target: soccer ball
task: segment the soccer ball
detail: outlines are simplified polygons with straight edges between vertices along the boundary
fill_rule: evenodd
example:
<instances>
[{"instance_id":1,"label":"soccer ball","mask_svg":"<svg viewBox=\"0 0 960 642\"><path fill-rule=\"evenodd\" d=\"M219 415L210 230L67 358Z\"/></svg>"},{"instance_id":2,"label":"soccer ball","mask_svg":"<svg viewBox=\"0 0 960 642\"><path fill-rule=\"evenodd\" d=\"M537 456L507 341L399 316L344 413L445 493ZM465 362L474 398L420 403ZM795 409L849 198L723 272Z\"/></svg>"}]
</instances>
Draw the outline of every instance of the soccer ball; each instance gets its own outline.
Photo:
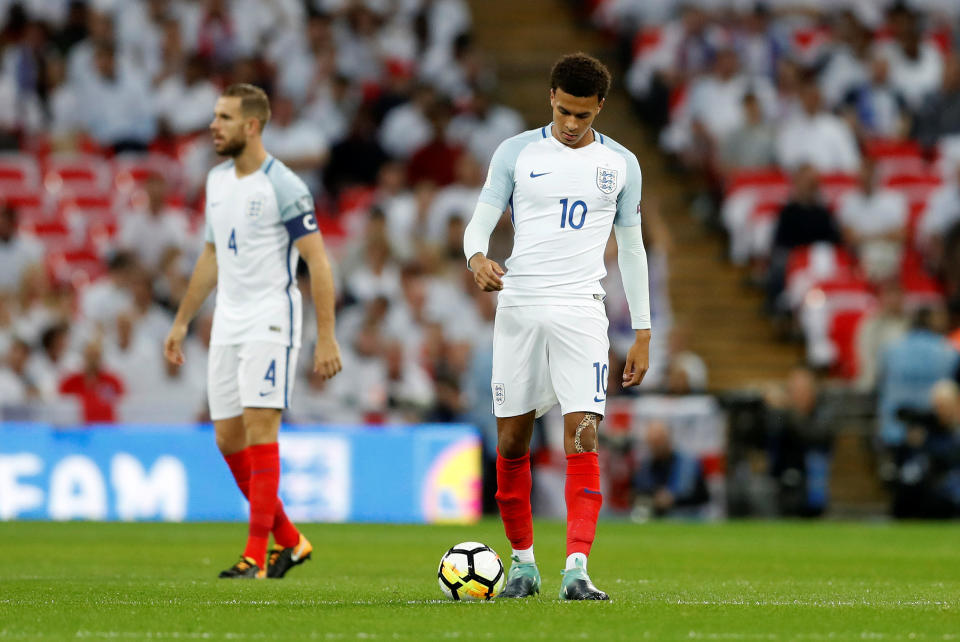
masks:
<instances>
[{"instance_id":1,"label":"soccer ball","mask_svg":"<svg viewBox=\"0 0 960 642\"><path fill-rule=\"evenodd\" d=\"M504 567L496 552L484 544L476 542L463 542L452 547L442 556L438 571L438 576L440 588L448 598L453 600L474 601L489 600L497 596L502 589L505 581Z\"/></svg>"}]
</instances>

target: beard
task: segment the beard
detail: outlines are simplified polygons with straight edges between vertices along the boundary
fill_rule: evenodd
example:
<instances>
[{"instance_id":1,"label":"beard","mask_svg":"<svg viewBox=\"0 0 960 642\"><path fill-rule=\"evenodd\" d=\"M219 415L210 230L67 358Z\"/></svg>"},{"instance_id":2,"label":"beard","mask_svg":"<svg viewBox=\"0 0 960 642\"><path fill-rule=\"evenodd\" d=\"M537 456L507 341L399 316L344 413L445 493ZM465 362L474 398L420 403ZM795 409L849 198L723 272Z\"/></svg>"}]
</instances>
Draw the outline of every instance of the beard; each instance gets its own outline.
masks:
<instances>
[{"instance_id":1,"label":"beard","mask_svg":"<svg viewBox=\"0 0 960 642\"><path fill-rule=\"evenodd\" d=\"M234 139L225 141L222 148L218 150L216 150L219 155L235 158L242 154L246 145L246 140L242 139Z\"/></svg>"}]
</instances>

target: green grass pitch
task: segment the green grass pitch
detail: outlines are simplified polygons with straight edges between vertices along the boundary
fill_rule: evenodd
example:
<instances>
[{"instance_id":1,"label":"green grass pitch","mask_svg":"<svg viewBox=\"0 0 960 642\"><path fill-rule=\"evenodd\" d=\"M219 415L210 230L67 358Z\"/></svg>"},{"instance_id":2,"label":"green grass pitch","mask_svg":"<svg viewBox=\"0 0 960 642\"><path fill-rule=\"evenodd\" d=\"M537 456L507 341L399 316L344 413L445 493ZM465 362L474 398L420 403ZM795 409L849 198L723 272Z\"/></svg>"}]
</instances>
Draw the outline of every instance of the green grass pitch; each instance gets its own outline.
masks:
<instances>
[{"instance_id":1,"label":"green grass pitch","mask_svg":"<svg viewBox=\"0 0 960 642\"><path fill-rule=\"evenodd\" d=\"M183 524L0 523L0 639L330 640L960 640L960 526L951 524L734 523L718 525L601 523L590 565L593 580L613 597L610 603L563 603L556 600L564 547L564 524L537 522L536 551L544 582L540 598L488 603L454 603L443 600L434 573L444 549L462 540L481 540L505 555L509 550L498 521L488 520L473 526L311 525L303 527L315 546L314 559L279 581L217 581L216 573L231 564L243 545L245 526L238 524Z\"/></svg>"}]
</instances>

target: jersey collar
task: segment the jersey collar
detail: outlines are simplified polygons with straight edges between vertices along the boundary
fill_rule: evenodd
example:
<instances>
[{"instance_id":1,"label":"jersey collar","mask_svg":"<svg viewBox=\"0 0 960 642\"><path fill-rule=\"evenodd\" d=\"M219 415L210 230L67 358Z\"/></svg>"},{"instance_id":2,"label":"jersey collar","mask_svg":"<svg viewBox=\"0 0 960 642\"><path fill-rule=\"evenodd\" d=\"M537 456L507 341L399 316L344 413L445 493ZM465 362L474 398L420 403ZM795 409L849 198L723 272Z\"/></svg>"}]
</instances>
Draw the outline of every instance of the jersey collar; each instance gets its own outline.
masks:
<instances>
[{"instance_id":1,"label":"jersey collar","mask_svg":"<svg viewBox=\"0 0 960 642\"><path fill-rule=\"evenodd\" d=\"M264 161L260 167L260 170L264 172L265 174L269 172L275 160L273 156L268 153Z\"/></svg>"},{"instance_id":2,"label":"jersey collar","mask_svg":"<svg viewBox=\"0 0 960 642\"><path fill-rule=\"evenodd\" d=\"M589 144L580 148L572 148L566 145L556 138L552 133L553 122L552 121L540 129L544 139L548 138L556 145L564 149L576 152L579 152L590 148L597 144L602 144L602 135L593 128L591 130L594 136L594 140Z\"/></svg>"}]
</instances>

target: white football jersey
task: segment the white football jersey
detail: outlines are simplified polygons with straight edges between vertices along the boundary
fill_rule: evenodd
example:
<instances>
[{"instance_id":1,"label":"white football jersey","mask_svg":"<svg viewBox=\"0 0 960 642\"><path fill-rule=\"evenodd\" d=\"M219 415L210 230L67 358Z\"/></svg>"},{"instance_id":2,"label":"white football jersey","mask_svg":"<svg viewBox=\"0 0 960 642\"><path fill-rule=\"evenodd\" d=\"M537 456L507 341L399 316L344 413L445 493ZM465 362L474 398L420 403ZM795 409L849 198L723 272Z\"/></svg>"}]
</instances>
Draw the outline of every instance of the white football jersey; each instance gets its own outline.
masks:
<instances>
[{"instance_id":1,"label":"white football jersey","mask_svg":"<svg viewBox=\"0 0 960 642\"><path fill-rule=\"evenodd\" d=\"M298 348L301 340L301 296L294 277L299 255L293 242L305 234L317 232L313 200L303 181L280 161L268 156L259 170L242 178L237 177L233 161L223 163L210 170L206 185L206 241L215 244L218 270L216 302L211 340L212 345L234 345L257 341L277 343Z\"/></svg>"},{"instance_id":2,"label":"white football jersey","mask_svg":"<svg viewBox=\"0 0 960 642\"><path fill-rule=\"evenodd\" d=\"M479 201L504 210L510 204L515 231L513 251L505 266L504 287L499 296L499 306L572 304L586 300L602 300L605 294L600 282L606 275L604 252L613 225L632 226L640 224L641 171L635 156L620 144L594 130L594 143L575 149L563 144L552 135L550 125L506 139L495 151Z\"/></svg>"}]
</instances>

